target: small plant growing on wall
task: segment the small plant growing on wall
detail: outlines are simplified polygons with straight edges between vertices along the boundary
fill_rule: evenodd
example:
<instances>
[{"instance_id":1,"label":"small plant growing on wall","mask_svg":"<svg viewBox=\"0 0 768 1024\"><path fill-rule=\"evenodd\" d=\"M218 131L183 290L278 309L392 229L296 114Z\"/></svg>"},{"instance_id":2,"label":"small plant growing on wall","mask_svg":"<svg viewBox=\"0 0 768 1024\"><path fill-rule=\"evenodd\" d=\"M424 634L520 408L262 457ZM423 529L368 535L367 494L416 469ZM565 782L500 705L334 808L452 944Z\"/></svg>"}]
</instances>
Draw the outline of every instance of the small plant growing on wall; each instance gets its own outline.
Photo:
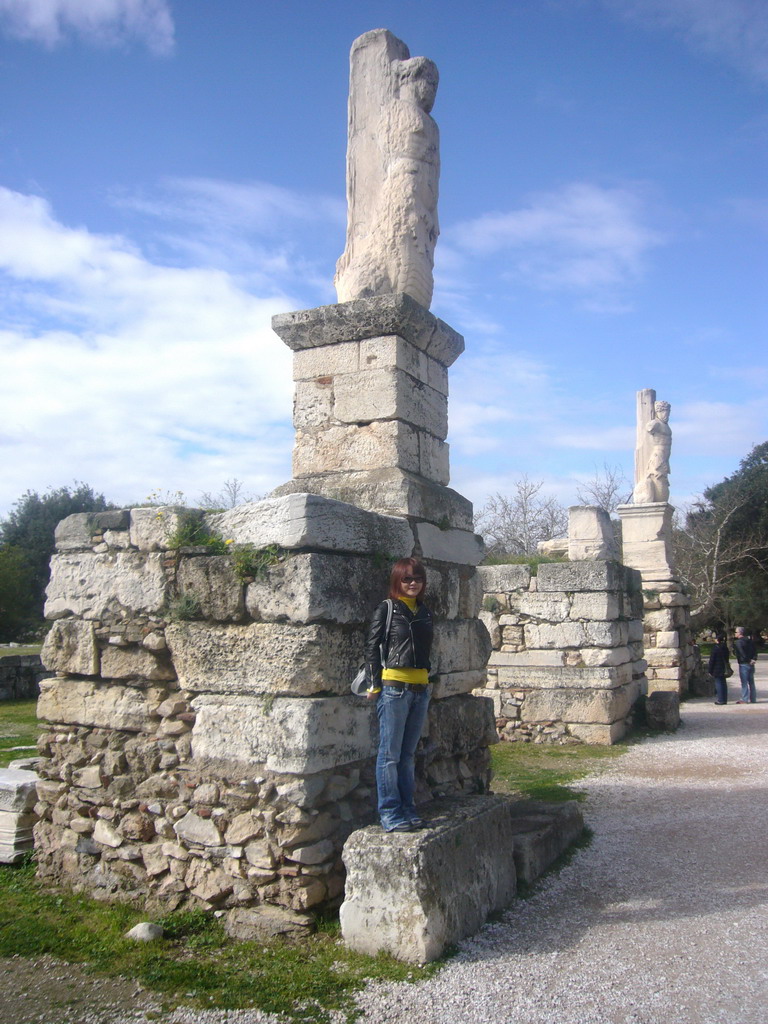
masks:
<instances>
[{"instance_id":1,"label":"small plant growing on wall","mask_svg":"<svg viewBox=\"0 0 768 1024\"><path fill-rule=\"evenodd\" d=\"M200 603L197 597L189 591L185 591L169 601L168 608L168 615L171 620L176 621L191 621L202 617L202 611Z\"/></svg>"},{"instance_id":2,"label":"small plant growing on wall","mask_svg":"<svg viewBox=\"0 0 768 1024\"><path fill-rule=\"evenodd\" d=\"M240 582L248 582L265 577L269 569L283 560L287 557L287 552L277 545L270 545L263 548L257 548L252 544L243 544L236 547L227 548L233 560L234 570L236 576Z\"/></svg>"},{"instance_id":3,"label":"small plant growing on wall","mask_svg":"<svg viewBox=\"0 0 768 1024\"><path fill-rule=\"evenodd\" d=\"M191 510L183 510L179 515L177 526L167 538L168 547L174 550L186 547L205 547L210 554L226 554L228 550L227 544L223 538L210 530L200 515Z\"/></svg>"}]
</instances>

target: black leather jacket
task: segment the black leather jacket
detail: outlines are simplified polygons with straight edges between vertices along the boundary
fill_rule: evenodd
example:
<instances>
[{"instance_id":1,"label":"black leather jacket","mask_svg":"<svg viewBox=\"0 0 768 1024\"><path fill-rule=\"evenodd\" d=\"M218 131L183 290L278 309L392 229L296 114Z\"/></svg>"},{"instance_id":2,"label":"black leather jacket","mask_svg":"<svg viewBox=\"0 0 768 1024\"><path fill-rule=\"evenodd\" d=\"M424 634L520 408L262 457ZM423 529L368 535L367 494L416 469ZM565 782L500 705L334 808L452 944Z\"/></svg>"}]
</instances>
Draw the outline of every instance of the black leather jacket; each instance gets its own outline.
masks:
<instances>
[{"instance_id":1,"label":"black leather jacket","mask_svg":"<svg viewBox=\"0 0 768 1024\"><path fill-rule=\"evenodd\" d=\"M433 635L432 615L423 603L418 605L415 614L401 600L394 600L392 618L388 640L384 638L388 609L387 601L382 602L374 612L365 647L366 680L369 688L378 688L381 684L382 667L394 668L421 668L430 669L430 653ZM386 665L382 666L380 648L383 641L386 652Z\"/></svg>"}]
</instances>

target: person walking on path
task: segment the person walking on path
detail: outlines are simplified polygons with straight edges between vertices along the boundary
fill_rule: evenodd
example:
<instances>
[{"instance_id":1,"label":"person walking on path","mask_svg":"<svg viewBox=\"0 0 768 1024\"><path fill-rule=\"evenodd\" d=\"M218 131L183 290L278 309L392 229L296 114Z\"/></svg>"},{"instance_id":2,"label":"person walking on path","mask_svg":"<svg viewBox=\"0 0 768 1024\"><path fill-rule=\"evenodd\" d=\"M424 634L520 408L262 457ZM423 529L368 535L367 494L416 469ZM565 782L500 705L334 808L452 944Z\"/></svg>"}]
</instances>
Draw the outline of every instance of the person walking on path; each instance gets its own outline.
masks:
<instances>
[{"instance_id":1,"label":"person walking on path","mask_svg":"<svg viewBox=\"0 0 768 1024\"><path fill-rule=\"evenodd\" d=\"M719 634L713 647L708 664L709 674L713 676L715 682L716 696L715 705L726 705L728 700L727 678L732 672L729 660L729 652L724 634Z\"/></svg>"},{"instance_id":2,"label":"person walking on path","mask_svg":"<svg viewBox=\"0 0 768 1024\"><path fill-rule=\"evenodd\" d=\"M755 674L755 666L757 658L756 646L751 638L747 636L744 627L737 627L734 648L734 652L738 662L741 685L741 699L736 703L756 703Z\"/></svg>"},{"instance_id":3,"label":"person walking on path","mask_svg":"<svg viewBox=\"0 0 768 1024\"><path fill-rule=\"evenodd\" d=\"M423 601L426 585L426 572L421 562L413 558L404 558L395 563L390 576L389 597L374 611L365 650L367 697L377 701L377 715L379 722L379 742L376 766L379 818L384 830L402 832L422 827L424 823L415 809L415 753L428 711L430 692L428 676L433 632L432 616Z\"/></svg>"}]
</instances>

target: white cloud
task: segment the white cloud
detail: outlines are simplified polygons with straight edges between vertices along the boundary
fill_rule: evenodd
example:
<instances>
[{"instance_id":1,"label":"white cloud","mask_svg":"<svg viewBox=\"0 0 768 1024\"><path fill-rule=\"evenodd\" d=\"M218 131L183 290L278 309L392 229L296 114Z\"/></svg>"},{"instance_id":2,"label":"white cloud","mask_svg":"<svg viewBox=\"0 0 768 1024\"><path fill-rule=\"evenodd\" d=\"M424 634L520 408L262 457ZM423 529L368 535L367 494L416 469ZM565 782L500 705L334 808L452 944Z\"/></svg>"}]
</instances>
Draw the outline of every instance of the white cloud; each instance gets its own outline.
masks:
<instances>
[{"instance_id":1,"label":"white cloud","mask_svg":"<svg viewBox=\"0 0 768 1024\"><path fill-rule=\"evenodd\" d=\"M167 54L174 48L174 27L168 0L0 0L0 25L9 35L53 48L62 44L70 35L77 35L89 42L108 47L118 46L135 39L143 43L154 53Z\"/></svg>"},{"instance_id":2,"label":"white cloud","mask_svg":"<svg viewBox=\"0 0 768 1024\"><path fill-rule=\"evenodd\" d=\"M643 224L644 200L642 189L635 187L604 188L590 183L570 183L557 192L534 194L523 208L507 212L491 213L457 225L449 231L450 243L459 250L476 257L504 254L506 272L540 289L576 292L603 301L642 275L647 252L664 241L661 234Z\"/></svg>"},{"instance_id":3,"label":"white cloud","mask_svg":"<svg viewBox=\"0 0 768 1024\"><path fill-rule=\"evenodd\" d=\"M682 37L692 49L712 54L723 59L743 72L764 81L768 81L768 8L764 0L601 0L608 8L635 21L667 29Z\"/></svg>"},{"instance_id":4,"label":"white cloud","mask_svg":"<svg viewBox=\"0 0 768 1024\"><path fill-rule=\"evenodd\" d=\"M0 456L4 469L0 493L0 510L6 509L26 488L41 489L81 478L119 502L140 499L153 488L181 489L193 500L204 490L218 491L226 478L240 477L251 491L262 492L288 478L292 437L290 353L269 328L271 315L296 305L282 293L266 299L245 291L231 275L219 270L169 268L152 263L123 239L71 229L59 223L44 200L0 189L0 285L7 298L0 330L0 400L4 425L0 432Z\"/></svg>"}]
</instances>

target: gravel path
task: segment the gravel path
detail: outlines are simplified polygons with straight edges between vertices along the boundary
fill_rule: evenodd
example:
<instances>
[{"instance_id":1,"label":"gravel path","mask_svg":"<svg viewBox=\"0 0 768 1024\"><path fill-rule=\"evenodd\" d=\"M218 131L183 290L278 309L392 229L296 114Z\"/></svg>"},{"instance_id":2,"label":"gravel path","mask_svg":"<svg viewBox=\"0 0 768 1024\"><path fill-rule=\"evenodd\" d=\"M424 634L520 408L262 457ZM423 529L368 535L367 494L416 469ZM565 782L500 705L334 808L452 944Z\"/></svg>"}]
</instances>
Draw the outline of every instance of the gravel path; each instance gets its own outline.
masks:
<instances>
[{"instance_id":1,"label":"gravel path","mask_svg":"<svg viewBox=\"0 0 768 1024\"><path fill-rule=\"evenodd\" d=\"M516 903L499 923L486 926L478 936L463 943L457 956L434 978L424 983L370 985L359 997L360 1021L378 1024L764 1024L768 1016L768 701L768 658L758 662L756 705L715 707L710 700L685 703L682 728L676 735L655 737L633 747L607 769L584 781L586 819L596 836L559 874L541 882L532 898ZM163 1014L148 993L118 991L119 983L100 981L101 992L78 975L77 999L60 999L53 1015L50 996L37 990L41 976L55 978L61 964L22 979L24 961L3 963L5 1006L22 1012L0 1017L7 1024L150 1024L268 1024L276 1019L252 1010L221 1012L178 1010ZM26 996L24 1009L12 999L15 991ZM731 701L737 698L737 685L731 685Z\"/></svg>"},{"instance_id":2,"label":"gravel path","mask_svg":"<svg viewBox=\"0 0 768 1024\"><path fill-rule=\"evenodd\" d=\"M370 986L358 1001L368 1024L645 1024L764 1024L768 1016L768 702L764 696L756 705L718 707L703 699L684 704L682 729L674 736L658 736L634 747L607 770L585 781L585 816L596 837L558 876L545 880L531 899L518 903L502 919L462 945L459 955L437 977L415 986L383 985ZM759 696L768 688L768 664L761 662L756 682ZM738 698L737 687L731 686L731 700Z\"/></svg>"}]
</instances>

